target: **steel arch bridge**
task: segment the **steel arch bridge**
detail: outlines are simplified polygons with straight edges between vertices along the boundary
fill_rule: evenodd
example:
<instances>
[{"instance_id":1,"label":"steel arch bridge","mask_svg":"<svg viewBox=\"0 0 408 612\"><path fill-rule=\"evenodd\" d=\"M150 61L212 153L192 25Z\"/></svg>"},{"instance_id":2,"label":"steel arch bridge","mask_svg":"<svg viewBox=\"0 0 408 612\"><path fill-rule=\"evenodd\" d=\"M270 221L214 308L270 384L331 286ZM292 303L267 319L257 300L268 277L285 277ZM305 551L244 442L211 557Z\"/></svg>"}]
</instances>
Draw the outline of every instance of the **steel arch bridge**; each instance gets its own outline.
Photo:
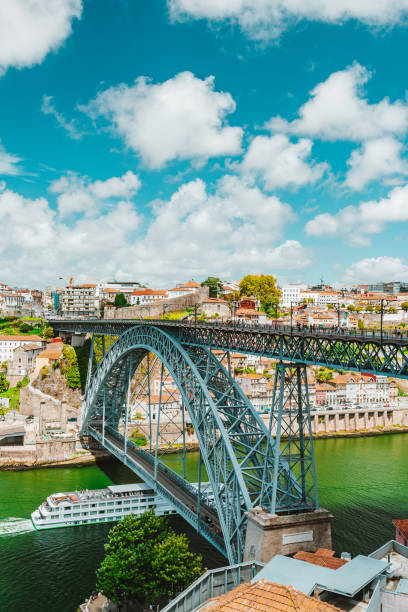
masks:
<instances>
[{"instance_id":1,"label":"steel arch bridge","mask_svg":"<svg viewBox=\"0 0 408 612\"><path fill-rule=\"evenodd\" d=\"M82 433L90 433L171 503L183 517L195 527L234 563L242 561L246 531L246 512L253 507L262 506L273 514L280 511L312 511L317 505L316 487L310 453L304 452L303 461L312 478L297 478L293 467L277 449L279 445L225 367L208 348L184 346L168 333L154 326L135 326L124 332L114 343L89 377L83 408ZM154 353L170 373L180 392L185 409L189 416L198 440L202 459L212 490L211 500L204 490L192 489L188 482L158 461L157 450L154 456L134 446L127 438L127 432L130 384L137 367L149 353ZM124 436L119 433L119 424L122 418L125 424ZM203 517L213 522L213 530L209 529ZM176 486L182 486L184 490L175 495ZM305 442L303 452L309 448Z\"/></svg>"},{"instance_id":2,"label":"steel arch bridge","mask_svg":"<svg viewBox=\"0 0 408 612\"><path fill-rule=\"evenodd\" d=\"M54 330L69 334L90 334L92 339L90 360L83 411L82 433L89 433L161 495L192 525L233 563L242 561L246 531L246 512L256 506L261 506L273 514L315 510L318 504L306 371L306 365L324 365L334 368L355 370L408 379L408 336L325 329L300 330L279 326L243 326L205 322L178 322L159 320L133 320L52 319L48 321ZM200 451L198 487L187 482L185 469L182 477L159 460L158 446L161 429L163 367L171 374L181 395L182 438L185 458L184 416L188 416L197 436ZM229 351L267 356L277 359L272 408L268 429L235 382L229 368ZM147 412L149 452L137 447L128 437L132 377L152 352L162 363L159 407L155 445L150 399ZM201 480L201 465L210 482L210 493ZM95 361L94 349L98 340L102 355ZM148 366L148 393L150 398L150 366ZM110 343L106 351L106 337Z\"/></svg>"}]
</instances>

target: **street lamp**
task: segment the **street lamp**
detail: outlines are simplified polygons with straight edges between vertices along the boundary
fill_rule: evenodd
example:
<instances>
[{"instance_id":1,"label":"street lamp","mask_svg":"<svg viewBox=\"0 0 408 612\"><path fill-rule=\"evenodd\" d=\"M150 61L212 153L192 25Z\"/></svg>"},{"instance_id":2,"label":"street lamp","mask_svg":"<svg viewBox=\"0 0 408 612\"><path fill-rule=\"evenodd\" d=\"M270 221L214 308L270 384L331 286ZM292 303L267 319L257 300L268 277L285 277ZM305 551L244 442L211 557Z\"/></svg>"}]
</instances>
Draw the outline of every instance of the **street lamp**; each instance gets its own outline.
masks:
<instances>
[{"instance_id":1,"label":"street lamp","mask_svg":"<svg viewBox=\"0 0 408 612\"><path fill-rule=\"evenodd\" d=\"M291 300L290 305L290 319L291 335L293 334L293 304Z\"/></svg>"},{"instance_id":2,"label":"street lamp","mask_svg":"<svg viewBox=\"0 0 408 612\"><path fill-rule=\"evenodd\" d=\"M382 346L383 340L383 305L384 299L381 299L380 304L381 304L380 317L380 340Z\"/></svg>"}]
</instances>

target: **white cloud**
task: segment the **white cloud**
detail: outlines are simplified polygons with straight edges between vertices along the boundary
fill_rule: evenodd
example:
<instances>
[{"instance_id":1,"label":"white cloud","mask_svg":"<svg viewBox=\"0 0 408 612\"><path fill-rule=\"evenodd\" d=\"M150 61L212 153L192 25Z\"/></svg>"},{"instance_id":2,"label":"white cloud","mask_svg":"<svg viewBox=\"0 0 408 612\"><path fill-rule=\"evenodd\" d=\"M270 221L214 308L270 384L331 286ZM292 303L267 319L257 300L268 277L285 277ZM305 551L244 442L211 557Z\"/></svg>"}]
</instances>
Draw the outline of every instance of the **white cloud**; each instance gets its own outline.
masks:
<instances>
[{"instance_id":1,"label":"white cloud","mask_svg":"<svg viewBox=\"0 0 408 612\"><path fill-rule=\"evenodd\" d=\"M347 174L345 183L349 188L357 191L362 189L369 183L380 178L393 177L400 177L408 173L408 163L400 157L404 146L400 142L390 137L385 137L364 142L362 147L352 152L350 159L347 161L350 168Z\"/></svg>"},{"instance_id":2,"label":"white cloud","mask_svg":"<svg viewBox=\"0 0 408 612\"><path fill-rule=\"evenodd\" d=\"M114 209L93 219L91 224L88 219L81 219L70 226L64 224L57 212L53 211L45 197L32 200L10 190L4 188L0 193L0 224L2 228L2 239L0 243L0 265L16 283L44 285L58 283L58 279L62 274L69 275L73 274L78 278L106 278L114 276L121 258L125 261L127 245L131 244L134 231L138 228L140 220L131 202L119 202Z\"/></svg>"},{"instance_id":3,"label":"white cloud","mask_svg":"<svg viewBox=\"0 0 408 612\"><path fill-rule=\"evenodd\" d=\"M296 188L309 183L314 183L321 178L328 166L322 163L318 164L309 159L313 143L308 139L300 139L293 144L285 134L275 134L270 137L266 136L258 136L253 139L240 166L241 172L248 178L260 178L265 188L270 190L288 187Z\"/></svg>"},{"instance_id":4,"label":"white cloud","mask_svg":"<svg viewBox=\"0 0 408 612\"><path fill-rule=\"evenodd\" d=\"M237 278L246 273L275 273L280 270L299 270L311 264L311 254L298 241L282 239L283 229L296 218L290 206L233 176L225 176L210 190L203 181L198 179L182 185L167 201L158 200L151 203L149 216L143 218L130 201L111 202L110 209L95 213L92 218L83 215L65 223L63 213L53 209L45 198L31 200L9 190L0 191L0 222L3 237L0 243L0 264L16 283L33 284L57 283L58 277L72 275L77 279L94 280L112 278L135 279L166 287L183 278L203 278L211 273L226 278ZM65 176L56 191L64 186Z\"/></svg>"},{"instance_id":5,"label":"white cloud","mask_svg":"<svg viewBox=\"0 0 408 612\"><path fill-rule=\"evenodd\" d=\"M226 20L238 24L249 37L256 40L265 40L277 38L285 28L302 19L320 22L340 24L350 19L354 19L373 26L381 26L397 24L407 16L408 10L408 0L402 0L226 0L167 0L170 13L172 19L181 21L187 19L206 19L217 22Z\"/></svg>"},{"instance_id":6,"label":"white cloud","mask_svg":"<svg viewBox=\"0 0 408 612\"><path fill-rule=\"evenodd\" d=\"M284 226L295 218L291 207L273 196L268 196L257 188L248 186L237 177L225 176L217 184L215 190L209 192L202 180L192 181L180 187L168 202L158 201L154 207L154 217L143 240L134 245L132 261L141 262L145 277L158 281L180 277L204 277L211 273L224 278L238 278L243 274L253 272L272 272L276 270L299 269L308 266L311 261L309 252L297 241L280 242Z\"/></svg>"},{"instance_id":7,"label":"white cloud","mask_svg":"<svg viewBox=\"0 0 408 612\"><path fill-rule=\"evenodd\" d=\"M0 142L0 175L15 175L20 174L21 170L18 165L21 160L20 158L14 155L8 153L4 148Z\"/></svg>"},{"instance_id":8,"label":"white cloud","mask_svg":"<svg viewBox=\"0 0 408 612\"><path fill-rule=\"evenodd\" d=\"M370 235L381 233L387 223L399 223L408 221L408 185L392 189L388 196L377 201L364 202L357 206L349 206L342 209L334 215L327 213L319 214L306 224L305 230L308 235L315 236L326 236L343 235L351 244L360 245L366 245L370 243Z\"/></svg>"},{"instance_id":9,"label":"white cloud","mask_svg":"<svg viewBox=\"0 0 408 612\"><path fill-rule=\"evenodd\" d=\"M110 88L100 93L87 105L79 108L94 118L102 116L111 122L116 133L123 138L127 146L137 152L149 167L159 169L172 160L193 160L203 162L212 157L240 154L243 129L226 125L225 116L235 111L235 102L229 93L214 91L214 77L209 77L203 80L197 78L190 72L183 72L162 83L154 84L145 77L139 77L131 87L125 84Z\"/></svg>"},{"instance_id":10,"label":"white cloud","mask_svg":"<svg viewBox=\"0 0 408 612\"><path fill-rule=\"evenodd\" d=\"M408 266L400 258L396 258L385 256L381 256L376 258L366 258L353 263L345 272L344 278L345 282L353 283L376 282L386 279L390 281L398 281L408 279Z\"/></svg>"},{"instance_id":11,"label":"white cloud","mask_svg":"<svg viewBox=\"0 0 408 612\"><path fill-rule=\"evenodd\" d=\"M104 181L98 180L92 183L87 177L81 177L73 173L68 174L53 182L50 186L50 192L57 194L58 210L62 217L75 213L85 213L89 216L98 212L98 208L108 200L115 199L123 199L127 200L133 197L137 192L141 185L139 177L129 170L122 177L112 177Z\"/></svg>"},{"instance_id":12,"label":"white cloud","mask_svg":"<svg viewBox=\"0 0 408 612\"><path fill-rule=\"evenodd\" d=\"M83 134L77 127L76 123L73 119L68 121L61 113L57 111L52 96L43 95L42 102L41 110L44 114L53 116L56 120L59 125L66 131L71 138L78 140L82 138Z\"/></svg>"},{"instance_id":13,"label":"white cloud","mask_svg":"<svg viewBox=\"0 0 408 612\"><path fill-rule=\"evenodd\" d=\"M273 118L268 124L271 129L278 131L285 131L296 134L329 141L339 140L357 142L389 136L403 136L408 128L408 106L405 102L399 101L391 102L387 97L376 103L369 103L364 96L363 86L372 75L359 63L355 63L344 70L331 74L327 80L319 84L310 92L311 97L298 111L299 118L289 122L279 117Z\"/></svg>"},{"instance_id":14,"label":"white cloud","mask_svg":"<svg viewBox=\"0 0 408 612\"><path fill-rule=\"evenodd\" d=\"M0 74L5 72L9 66L21 68L41 63L49 51L56 50L72 32L72 22L74 18L80 18L82 11L82 0L1 0L0 5Z\"/></svg>"}]
</instances>

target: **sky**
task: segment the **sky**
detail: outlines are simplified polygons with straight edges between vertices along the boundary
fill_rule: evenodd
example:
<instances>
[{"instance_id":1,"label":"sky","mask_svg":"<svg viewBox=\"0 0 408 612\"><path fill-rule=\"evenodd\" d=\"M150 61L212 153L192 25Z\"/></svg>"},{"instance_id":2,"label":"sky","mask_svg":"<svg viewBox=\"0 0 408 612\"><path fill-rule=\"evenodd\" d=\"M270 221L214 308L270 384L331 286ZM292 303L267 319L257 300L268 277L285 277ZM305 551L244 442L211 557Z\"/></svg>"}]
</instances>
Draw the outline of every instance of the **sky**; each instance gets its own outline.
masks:
<instances>
[{"instance_id":1,"label":"sky","mask_svg":"<svg viewBox=\"0 0 408 612\"><path fill-rule=\"evenodd\" d=\"M246 274L274 274L281 283L293 282L349 284L408 279L407 225L408 221L408 89L406 53L408 38L408 0L117 0L0 0L0 281L21 286L56 286L72 277L75 283L110 280L138 281L157 289L190 279L201 281L211 275L234 281Z\"/></svg>"}]
</instances>

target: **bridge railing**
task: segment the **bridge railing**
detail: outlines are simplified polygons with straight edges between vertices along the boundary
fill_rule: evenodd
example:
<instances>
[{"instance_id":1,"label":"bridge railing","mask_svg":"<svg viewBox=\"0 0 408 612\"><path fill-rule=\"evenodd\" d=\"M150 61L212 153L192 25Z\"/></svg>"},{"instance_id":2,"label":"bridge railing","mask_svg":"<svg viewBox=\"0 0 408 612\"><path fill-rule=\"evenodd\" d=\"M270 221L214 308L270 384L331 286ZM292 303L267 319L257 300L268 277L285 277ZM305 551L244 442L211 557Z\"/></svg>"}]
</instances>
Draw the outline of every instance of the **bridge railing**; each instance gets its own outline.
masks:
<instances>
[{"instance_id":1,"label":"bridge railing","mask_svg":"<svg viewBox=\"0 0 408 612\"><path fill-rule=\"evenodd\" d=\"M377 341L391 340L408 342L408 329L388 331L354 329L341 326L329 326L319 325L305 326L296 324L291 325L275 322L264 324L249 323L245 321L207 321L203 322L185 321L174 321L163 319L109 319L79 318L72 319L54 316L48 319L49 323L62 321L69 322L104 324L108 325L123 324L128 325L143 324L170 327L183 327L192 329L215 328L224 329L230 331L236 331L240 330L282 334L287 335L306 336L325 336L344 339L362 339L367 340L372 339Z\"/></svg>"},{"instance_id":2,"label":"bridge railing","mask_svg":"<svg viewBox=\"0 0 408 612\"><path fill-rule=\"evenodd\" d=\"M193 526L197 529L197 531L215 545L218 550L225 554L225 544L223 539L192 510L180 501L169 491L155 480L154 485L155 490L165 499L169 501L182 516ZM102 439L102 433L99 428L95 427L89 426L89 431L99 442L103 444ZM109 426L105 429L109 429L109 433L119 442L123 445L124 437ZM116 447L116 453L121 459L125 455L123 447ZM109 446L114 446L105 437L105 445L110 451ZM197 497L197 491L194 487L190 487L193 494ZM181 479L183 487L187 488L185 479ZM172 477L174 475L166 471L166 476ZM132 457L126 454L127 458L132 461ZM133 460L136 464L135 458Z\"/></svg>"},{"instance_id":3,"label":"bridge railing","mask_svg":"<svg viewBox=\"0 0 408 612\"><path fill-rule=\"evenodd\" d=\"M196 496L198 493L197 488L187 481L173 470L157 460L157 469L176 483L180 485ZM143 457L153 466L154 466L156 462L155 458L151 453L144 450L138 446L129 438L126 445L131 446L133 452ZM105 425L106 429L119 441L124 445L124 437L110 425ZM203 492L201 492L201 497L205 504L215 509L215 506L211 499Z\"/></svg>"},{"instance_id":4,"label":"bridge railing","mask_svg":"<svg viewBox=\"0 0 408 612\"><path fill-rule=\"evenodd\" d=\"M239 564L215 569L207 571L186 589L161 610L161 612L190 612L194 610L199 606L209 599L220 596L228 592L243 582L249 582L265 565L259 562L246 562Z\"/></svg>"}]
</instances>

